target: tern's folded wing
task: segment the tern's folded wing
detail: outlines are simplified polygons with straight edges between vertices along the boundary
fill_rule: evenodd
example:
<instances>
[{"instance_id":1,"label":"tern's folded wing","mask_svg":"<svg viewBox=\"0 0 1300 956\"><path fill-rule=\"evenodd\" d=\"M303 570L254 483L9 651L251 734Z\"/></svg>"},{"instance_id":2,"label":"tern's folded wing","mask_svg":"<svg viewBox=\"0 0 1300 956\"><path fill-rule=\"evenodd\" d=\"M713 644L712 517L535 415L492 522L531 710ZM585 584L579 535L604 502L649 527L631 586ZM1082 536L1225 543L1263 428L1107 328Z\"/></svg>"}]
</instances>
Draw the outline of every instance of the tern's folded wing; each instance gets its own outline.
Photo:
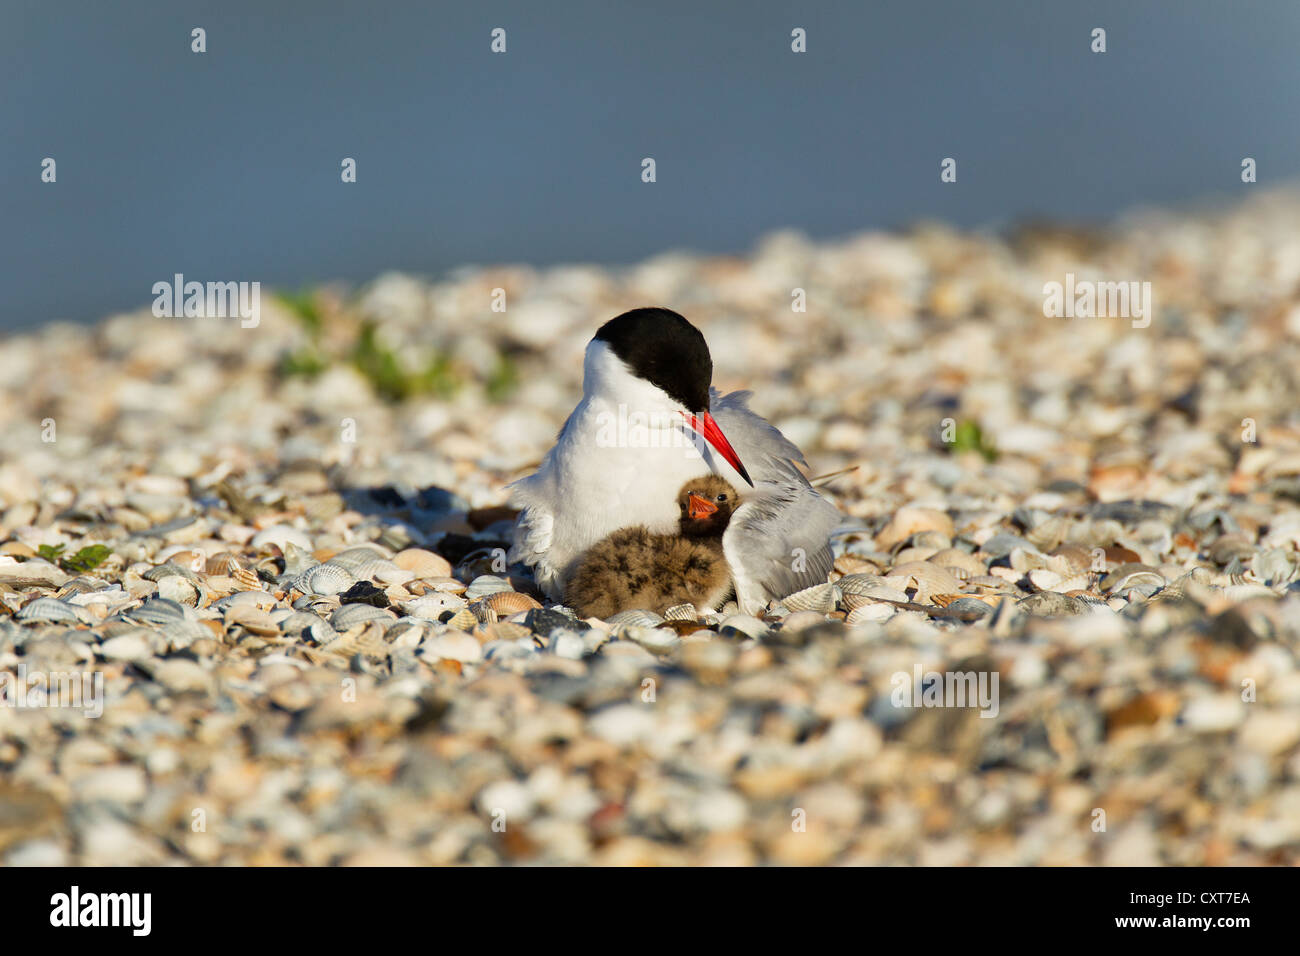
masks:
<instances>
[{"instance_id":1,"label":"tern's folded wing","mask_svg":"<svg viewBox=\"0 0 1300 956\"><path fill-rule=\"evenodd\" d=\"M724 550L735 581L738 602L745 613L758 613L771 600L778 600L794 592L826 581L833 568L833 556L829 543L829 535L839 524L841 516L837 508L804 483L787 481L760 483L733 515L723 538Z\"/></svg>"},{"instance_id":2,"label":"tern's folded wing","mask_svg":"<svg viewBox=\"0 0 1300 956\"><path fill-rule=\"evenodd\" d=\"M737 391L722 395L715 389L710 389L710 410L719 427L730 442L755 482L789 482L807 487L809 482L795 464L807 464L801 451L769 422L748 408L749 391Z\"/></svg>"}]
</instances>

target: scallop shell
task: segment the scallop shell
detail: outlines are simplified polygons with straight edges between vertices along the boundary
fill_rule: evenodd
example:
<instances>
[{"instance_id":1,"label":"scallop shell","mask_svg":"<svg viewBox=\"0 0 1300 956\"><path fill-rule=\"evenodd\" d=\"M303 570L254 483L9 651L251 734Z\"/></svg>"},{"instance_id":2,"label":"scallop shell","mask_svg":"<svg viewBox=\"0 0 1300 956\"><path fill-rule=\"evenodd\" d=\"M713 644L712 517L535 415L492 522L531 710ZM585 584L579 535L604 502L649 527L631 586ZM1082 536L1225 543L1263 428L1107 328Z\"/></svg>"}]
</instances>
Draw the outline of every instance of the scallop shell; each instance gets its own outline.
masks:
<instances>
[{"instance_id":1,"label":"scallop shell","mask_svg":"<svg viewBox=\"0 0 1300 956\"><path fill-rule=\"evenodd\" d=\"M295 586L305 593L320 595L333 595L343 593L356 582L356 578L344 567L329 562L312 568L300 576Z\"/></svg>"},{"instance_id":2,"label":"scallop shell","mask_svg":"<svg viewBox=\"0 0 1300 956\"><path fill-rule=\"evenodd\" d=\"M909 598L903 591L882 583L864 589L845 593L843 597L843 604L846 610L852 611L862 607L878 605L883 601L907 602Z\"/></svg>"},{"instance_id":3,"label":"scallop shell","mask_svg":"<svg viewBox=\"0 0 1300 956\"><path fill-rule=\"evenodd\" d=\"M488 595L475 603L493 611L500 618L508 617L515 614L542 607L543 606L529 595L514 591L500 591Z\"/></svg>"},{"instance_id":4,"label":"scallop shell","mask_svg":"<svg viewBox=\"0 0 1300 956\"><path fill-rule=\"evenodd\" d=\"M208 558L205 567L206 573L210 575L232 576L235 571L241 570L244 566L237 555L231 552L220 552Z\"/></svg>"},{"instance_id":5,"label":"scallop shell","mask_svg":"<svg viewBox=\"0 0 1300 956\"><path fill-rule=\"evenodd\" d=\"M149 569L140 576L156 583L166 577L179 576L194 584L199 583L199 578L186 567L168 562Z\"/></svg>"},{"instance_id":6,"label":"scallop shell","mask_svg":"<svg viewBox=\"0 0 1300 956\"><path fill-rule=\"evenodd\" d=\"M479 622L475 614L466 607L463 607L455 612L445 623L449 628L468 632L474 628Z\"/></svg>"},{"instance_id":7,"label":"scallop shell","mask_svg":"<svg viewBox=\"0 0 1300 956\"><path fill-rule=\"evenodd\" d=\"M332 559L326 564L348 570L356 580L375 580L380 575L386 575L402 571L388 559L372 557L368 559L356 560L345 564Z\"/></svg>"},{"instance_id":8,"label":"scallop shell","mask_svg":"<svg viewBox=\"0 0 1300 956\"><path fill-rule=\"evenodd\" d=\"M491 594L513 590L509 581L496 575L484 574L473 579L464 594L465 598L471 602Z\"/></svg>"},{"instance_id":9,"label":"scallop shell","mask_svg":"<svg viewBox=\"0 0 1300 956\"><path fill-rule=\"evenodd\" d=\"M19 620L48 623L80 623L80 618L75 607L55 598L49 597L38 597L21 608L13 617Z\"/></svg>"},{"instance_id":10,"label":"scallop shell","mask_svg":"<svg viewBox=\"0 0 1300 956\"><path fill-rule=\"evenodd\" d=\"M834 584L824 583L797 591L783 598L780 602L792 611L804 610L825 613L835 610L841 592Z\"/></svg>"},{"instance_id":11,"label":"scallop shell","mask_svg":"<svg viewBox=\"0 0 1300 956\"><path fill-rule=\"evenodd\" d=\"M132 619L139 622L163 627L183 622L190 619L183 605L165 598L154 597L146 601L136 608L125 613Z\"/></svg>"},{"instance_id":12,"label":"scallop shell","mask_svg":"<svg viewBox=\"0 0 1300 956\"><path fill-rule=\"evenodd\" d=\"M379 608L365 604L348 604L340 606L331 616L330 623L337 631L347 631L369 621L391 622L397 620L396 615L386 609Z\"/></svg>"},{"instance_id":13,"label":"scallop shell","mask_svg":"<svg viewBox=\"0 0 1300 956\"><path fill-rule=\"evenodd\" d=\"M653 628L663 622L664 618L653 611L641 609L632 609L616 613L606 618L606 622L613 627L624 625Z\"/></svg>"},{"instance_id":14,"label":"scallop shell","mask_svg":"<svg viewBox=\"0 0 1300 956\"><path fill-rule=\"evenodd\" d=\"M350 570L367 562L377 560L391 561L389 555L379 548L371 545L361 545L346 549L330 556L327 563L335 564Z\"/></svg>"},{"instance_id":15,"label":"scallop shell","mask_svg":"<svg viewBox=\"0 0 1300 956\"><path fill-rule=\"evenodd\" d=\"M862 573L846 575L835 582L843 595L866 593L872 588L882 585L883 579L880 575Z\"/></svg>"},{"instance_id":16,"label":"scallop shell","mask_svg":"<svg viewBox=\"0 0 1300 956\"><path fill-rule=\"evenodd\" d=\"M680 604L668 608L664 613L665 620L695 621L699 618L694 604Z\"/></svg>"}]
</instances>

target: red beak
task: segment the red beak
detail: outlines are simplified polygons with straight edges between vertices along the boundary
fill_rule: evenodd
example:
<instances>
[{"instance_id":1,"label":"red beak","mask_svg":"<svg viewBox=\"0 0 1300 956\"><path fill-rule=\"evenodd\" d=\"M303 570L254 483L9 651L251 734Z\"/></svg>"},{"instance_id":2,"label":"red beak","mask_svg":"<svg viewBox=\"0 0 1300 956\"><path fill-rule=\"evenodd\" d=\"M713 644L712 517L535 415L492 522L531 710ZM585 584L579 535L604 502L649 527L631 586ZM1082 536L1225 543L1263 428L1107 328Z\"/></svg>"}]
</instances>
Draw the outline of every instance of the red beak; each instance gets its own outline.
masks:
<instances>
[{"instance_id":1,"label":"red beak","mask_svg":"<svg viewBox=\"0 0 1300 956\"><path fill-rule=\"evenodd\" d=\"M684 413L691 427L706 439L713 448L730 464L752 488L753 483L737 454L709 412L705 411L698 416Z\"/></svg>"},{"instance_id":2,"label":"red beak","mask_svg":"<svg viewBox=\"0 0 1300 956\"><path fill-rule=\"evenodd\" d=\"M688 514L691 519L698 519L710 516L716 513L718 509L716 505L700 496L694 493L688 493Z\"/></svg>"}]
</instances>

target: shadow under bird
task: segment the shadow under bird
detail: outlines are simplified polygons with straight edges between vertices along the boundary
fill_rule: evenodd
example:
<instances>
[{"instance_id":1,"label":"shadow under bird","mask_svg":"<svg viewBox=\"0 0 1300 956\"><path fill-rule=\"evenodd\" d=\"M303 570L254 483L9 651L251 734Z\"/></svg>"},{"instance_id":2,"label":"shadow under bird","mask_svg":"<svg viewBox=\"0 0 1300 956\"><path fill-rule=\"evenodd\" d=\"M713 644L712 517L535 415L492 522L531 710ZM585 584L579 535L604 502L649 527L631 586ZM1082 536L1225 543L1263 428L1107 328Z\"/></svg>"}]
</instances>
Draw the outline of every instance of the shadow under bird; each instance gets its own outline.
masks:
<instances>
[{"instance_id":1,"label":"shadow under bird","mask_svg":"<svg viewBox=\"0 0 1300 956\"><path fill-rule=\"evenodd\" d=\"M558 602L585 552L620 528L642 526L651 534L673 534L678 526L677 490L706 469L747 491L745 504L733 515L723 544L740 608L747 613L760 613L770 601L826 580L834 564L828 538L841 519L838 510L813 489L796 464L806 464L802 453L771 424L748 408L749 392L720 393L711 387L712 359L704 336L680 314L664 308L640 308L625 313L603 324L585 349L583 395L536 472L511 485L511 502L520 509L510 559L532 566L538 586Z\"/></svg>"},{"instance_id":2,"label":"shadow under bird","mask_svg":"<svg viewBox=\"0 0 1300 956\"><path fill-rule=\"evenodd\" d=\"M680 514L677 534L653 534L644 525L621 529L606 537L585 553L565 589L564 603L583 617L605 618L625 610L642 609L662 614L673 606L692 604L700 614L716 609L732 591L732 576L724 552L723 535L740 500L737 491L724 479L709 473L686 483L676 498Z\"/></svg>"}]
</instances>

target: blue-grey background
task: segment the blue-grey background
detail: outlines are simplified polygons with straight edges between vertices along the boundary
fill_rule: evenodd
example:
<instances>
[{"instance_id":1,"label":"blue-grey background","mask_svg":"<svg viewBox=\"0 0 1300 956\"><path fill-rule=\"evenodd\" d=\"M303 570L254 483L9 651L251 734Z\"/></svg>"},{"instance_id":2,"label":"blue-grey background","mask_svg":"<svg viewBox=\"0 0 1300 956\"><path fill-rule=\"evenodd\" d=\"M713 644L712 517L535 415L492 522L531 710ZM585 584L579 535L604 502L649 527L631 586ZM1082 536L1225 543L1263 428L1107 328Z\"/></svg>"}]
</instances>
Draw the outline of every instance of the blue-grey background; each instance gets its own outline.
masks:
<instances>
[{"instance_id":1,"label":"blue-grey background","mask_svg":"<svg viewBox=\"0 0 1300 956\"><path fill-rule=\"evenodd\" d=\"M197 280L255 280L292 289L320 279L364 280L392 267L428 274L473 262L631 261L670 248L742 252L764 231L792 225L819 237L937 217L964 226L995 225L1027 216L1099 221L1131 206L1241 194L1240 158L1256 157L1262 186L1300 171L1300 5L1292 0L1120 0L1082 4L1039 0L894 0L611 3L607 0L438 3L430 0L121 0L4 0L0 5L0 329L62 319L86 320L151 302L150 285L179 271ZM939 161L958 158L958 184L939 183ZM340 183L340 160L357 158L359 183ZM1090 53L1090 30L1106 27L1109 52ZM490 30L507 29L507 54L489 53ZM207 54L190 53L192 27L207 28ZM40 183L40 161L57 159L58 184ZM808 53L789 51L795 25L808 30ZM640 160L657 159L658 183L640 182Z\"/></svg>"}]
</instances>

